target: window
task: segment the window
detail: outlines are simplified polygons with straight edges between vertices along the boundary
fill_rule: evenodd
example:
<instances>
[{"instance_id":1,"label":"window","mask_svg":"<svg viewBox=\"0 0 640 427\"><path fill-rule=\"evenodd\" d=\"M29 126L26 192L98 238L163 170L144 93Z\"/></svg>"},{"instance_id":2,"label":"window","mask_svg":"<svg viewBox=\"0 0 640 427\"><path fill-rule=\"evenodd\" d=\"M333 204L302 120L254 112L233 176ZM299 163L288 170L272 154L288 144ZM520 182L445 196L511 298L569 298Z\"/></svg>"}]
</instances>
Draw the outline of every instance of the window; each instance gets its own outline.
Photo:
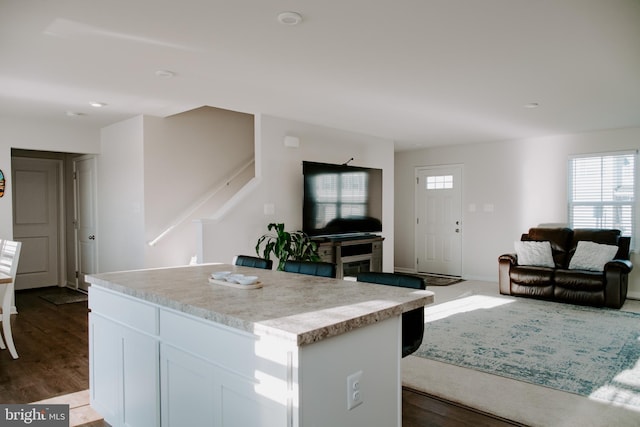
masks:
<instances>
[{"instance_id":1,"label":"window","mask_svg":"<svg viewBox=\"0 0 640 427\"><path fill-rule=\"evenodd\" d=\"M625 152L575 157L569 158L569 185L568 198L569 224L574 228L609 228L620 229L624 236L634 237L635 213L635 178L636 152Z\"/></svg>"},{"instance_id":2,"label":"window","mask_svg":"<svg viewBox=\"0 0 640 427\"><path fill-rule=\"evenodd\" d=\"M431 176L427 177L426 186L426 190L450 189L454 188L453 187L453 175L444 175L442 176Z\"/></svg>"}]
</instances>

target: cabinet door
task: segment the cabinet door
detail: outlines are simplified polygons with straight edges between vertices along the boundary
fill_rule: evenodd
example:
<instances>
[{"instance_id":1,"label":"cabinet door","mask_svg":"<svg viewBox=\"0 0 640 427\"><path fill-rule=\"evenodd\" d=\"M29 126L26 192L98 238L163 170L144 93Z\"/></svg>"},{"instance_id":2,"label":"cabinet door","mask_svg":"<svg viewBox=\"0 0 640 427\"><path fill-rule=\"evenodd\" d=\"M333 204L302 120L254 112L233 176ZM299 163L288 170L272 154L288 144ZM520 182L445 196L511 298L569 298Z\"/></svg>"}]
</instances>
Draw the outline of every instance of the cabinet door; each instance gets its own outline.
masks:
<instances>
[{"instance_id":1,"label":"cabinet door","mask_svg":"<svg viewBox=\"0 0 640 427\"><path fill-rule=\"evenodd\" d=\"M121 357L122 347L121 343L120 326L93 313L89 313L90 355L90 392L91 406L99 413L112 425L117 425L122 404L122 386Z\"/></svg>"},{"instance_id":2,"label":"cabinet door","mask_svg":"<svg viewBox=\"0 0 640 427\"><path fill-rule=\"evenodd\" d=\"M160 413L159 404L159 343L157 339L122 326L122 365L123 390L124 394L122 419L125 426L131 427L158 426Z\"/></svg>"},{"instance_id":3,"label":"cabinet door","mask_svg":"<svg viewBox=\"0 0 640 427\"><path fill-rule=\"evenodd\" d=\"M192 356L169 345L161 344L161 384L162 414L161 418L163 427L190 426L217 426L215 419L215 402L214 383L212 366L201 359Z\"/></svg>"},{"instance_id":4,"label":"cabinet door","mask_svg":"<svg viewBox=\"0 0 640 427\"><path fill-rule=\"evenodd\" d=\"M329 242L330 243L323 243L318 245L318 253L320 257L323 262L335 263L334 250L333 243Z\"/></svg>"},{"instance_id":5,"label":"cabinet door","mask_svg":"<svg viewBox=\"0 0 640 427\"><path fill-rule=\"evenodd\" d=\"M292 425L286 399L282 402L276 402L268 393L262 394L264 388L279 398L287 394L286 381L276 380L256 371L256 376L265 378L248 378L216 364L208 362L172 346L162 344L161 353L162 427L194 426L229 427L249 426L254 427L267 427Z\"/></svg>"},{"instance_id":6,"label":"cabinet door","mask_svg":"<svg viewBox=\"0 0 640 427\"><path fill-rule=\"evenodd\" d=\"M126 426L130 427L159 425L159 386L158 375L159 345L157 339L125 327L91 312L90 317L90 372L91 404L105 419L112 426Z\"/></svg>"}]
</instances>

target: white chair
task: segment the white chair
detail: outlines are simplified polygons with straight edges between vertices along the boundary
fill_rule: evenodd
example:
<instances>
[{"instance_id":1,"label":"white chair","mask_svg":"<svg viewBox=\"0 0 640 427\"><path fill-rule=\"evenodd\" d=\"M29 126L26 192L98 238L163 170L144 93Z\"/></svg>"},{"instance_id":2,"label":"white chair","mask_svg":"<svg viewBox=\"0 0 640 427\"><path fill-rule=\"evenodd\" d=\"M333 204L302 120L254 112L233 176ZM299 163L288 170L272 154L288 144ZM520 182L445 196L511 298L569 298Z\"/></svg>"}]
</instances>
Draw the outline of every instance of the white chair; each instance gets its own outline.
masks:
<instances>
[{"instance_id":1,"label":"white chair","mask_svg":"<svg viewBox=\"0 0 640 427\"><path fill-rule=\"evenodd\" d=\"M0 299L2 303L2 314L0 319L2 323L4 339L0 336L0 348L4 349L8 347L10 353L13 358L17 360L18 356L13 340L10 320L11 308L14 292L14 285L18 264L21 247L21 242L6 240L0 240L0 272L4 275L2 278L9 283L0 283Z\"/></svg>"}]
</instances>

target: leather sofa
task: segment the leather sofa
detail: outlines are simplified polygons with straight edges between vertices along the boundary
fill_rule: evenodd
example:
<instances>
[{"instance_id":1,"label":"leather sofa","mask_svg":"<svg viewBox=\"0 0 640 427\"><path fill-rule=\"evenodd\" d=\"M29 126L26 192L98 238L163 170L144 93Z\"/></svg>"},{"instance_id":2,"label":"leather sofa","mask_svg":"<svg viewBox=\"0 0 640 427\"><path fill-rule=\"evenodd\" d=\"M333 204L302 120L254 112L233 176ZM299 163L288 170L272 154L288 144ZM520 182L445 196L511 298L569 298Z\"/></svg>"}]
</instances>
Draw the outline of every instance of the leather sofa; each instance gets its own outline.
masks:
<instances>
[{"instance_id":1,"label":"leather sofa","mask_svg":"<svg viewBox=\"0 0 640 427\"><path fill-rule=\"evenodd\" d=\"M552 266L526 265L519 265L517 252L499 256L499 289L501 294L535 298L568 303L601 307L620 308L626 300L628 281L628 275L632 269L632 264L629 260L629 252L630 238L621 236L620 230L553 228L540 228L531 229L521 236L521 242L549 242L551 247ZM613 245L618 247L613 259L605 263L602 272L572 267L572 261L580 241L592 242L603 245ZM609 251L616 251L609 246Z\"/></svg>"}]
</instances>

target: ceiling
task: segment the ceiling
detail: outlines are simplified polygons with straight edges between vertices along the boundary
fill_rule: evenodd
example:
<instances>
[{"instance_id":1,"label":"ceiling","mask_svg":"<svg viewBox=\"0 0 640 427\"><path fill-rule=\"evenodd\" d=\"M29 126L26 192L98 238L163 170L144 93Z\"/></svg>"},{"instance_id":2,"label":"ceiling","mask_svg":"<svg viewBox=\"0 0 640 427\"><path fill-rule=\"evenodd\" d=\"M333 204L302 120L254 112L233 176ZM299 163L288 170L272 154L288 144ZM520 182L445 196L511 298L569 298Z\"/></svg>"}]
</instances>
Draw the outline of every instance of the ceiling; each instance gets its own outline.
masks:
<instances>
[{"instance_id":1,"label":"ceiling","mask_svg":"<svg viewBox=\"0 0 640 427\"><path fill-rule=\"evenodd\" d=\"M261 113L396 140L396 150L433 146L487 142L604 129L640 126L640 0L179 0L0 0L0 116L100 127L137 115L166 116L206 105L254 114ZM297 11L304 19L296 27L279 23L276 16L283 11ZM162 70L174 72L174 77L156 75ZM103 108L92 108L90 102L106 103ZM540 104L537 108L525 108L530 103Z\"/></svg>"}]
</instances>

